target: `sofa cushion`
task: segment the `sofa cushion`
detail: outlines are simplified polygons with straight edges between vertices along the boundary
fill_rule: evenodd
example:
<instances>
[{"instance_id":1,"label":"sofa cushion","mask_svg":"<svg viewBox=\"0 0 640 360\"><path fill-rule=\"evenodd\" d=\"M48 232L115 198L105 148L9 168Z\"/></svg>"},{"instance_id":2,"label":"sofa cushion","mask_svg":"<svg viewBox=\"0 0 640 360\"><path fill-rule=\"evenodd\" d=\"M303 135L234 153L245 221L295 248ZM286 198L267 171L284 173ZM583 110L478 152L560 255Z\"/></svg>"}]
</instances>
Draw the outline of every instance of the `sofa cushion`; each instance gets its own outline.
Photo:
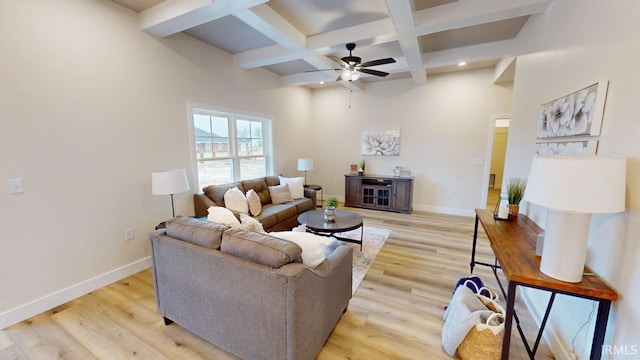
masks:
<instances>
[{"instance_id":1,"label":"sofa cushion","mask_svg":"<svg viewBox=\"0 0 640 360\"><path fill-rule=\"evenodd\" d=\"M229 254L256 263L273 268L279 268L287 264L296 262L301 264L302 260L301 257L302 249L294 243L265 234L232 228L224 232L222 236L221 252Z\"/></svg>"},{"instance_id":2,"label":"sofa cushion","mask_svg":"<svg viewBox=\"0 0 640 360\"><path fill-rule=\"evenodd\" d=\"M312 200L308 198L301 198L303 199L298 199L293 201L291 204L296 206L297 212L299 214L309 210L314 209L314 205Z\"/></svg>"},{"instance_id":3,"label":"sofa cushion","mask_svg":"<svg viewBox=\"0 0 640 360\"><path fill-rule=\"evenodd\" d=\"M305 178L303 177L288 178L280 176L279 179L281 184L287 184L291 195L292 199L299 199L304 197L304 182Z\"/></svg>"},{"instance_id":4,"label":"sofa cushion","mask_svg":"<svg viewBox=\"0 0 640 360\"><path fill-rule=\"evenodd\" d=\"M242 185L245 191L246 192L252 189L254 190L260 199L262 205L266 204L271 203L271 199L268 187L266 182L264 178L259 179L247 180L242 181Z\"/></svg>"},{"instance_id":5,"label":"sofa cushion","mask_svg":"<svg viewBox=\"0 0 640 360\"><path fill-rule=\"evenodd\" d=\"M224 196L227 191L228 190L233 187L236 187L244 193L245 191L240 182L236 182L238 183L234 183L222 185L211 185L203 188L203 192L212 200L219 206L224 206Z\"/></svg>"},{"instance_id":6,"label":"sofa cushion","mask_svg":"<svg viewBox=\"0 0 640 360\"><path fill-rule=\"evenodd\" d=\"M291 195L287 184L283 184L275 186L268 186L271 197L272 204L280 204L292 201Z\"/></svg>"},{"instance_id":7,"label":"sofa cushion","mask_svg":"<svg viewBox=\"0 0 640 360\"><path fill-rule=\"evenodd\" d=\"M276 216L279 224L280 223L285 222L288 218L296 217L298 214L296 206L291 202L290 202L283 204L279 204L280 209L277 213Z\"/></svg>"},{"instance_id":8,"label":"sofa cushion","mask_svg":"<svg viewBox=\"0 0 640 360\"><path fill-rule=\"evenodd\" d=\"M263 205L261 214L256 217L257 220L261 222L264 228L268 229L274 226L278 223L277 214L279 210L278 205L268 204L264 206Z\"/></svg>"},{"instance_id":9,"label":"sofa cushion","mask_svg":"<svg viewBox=\"0 0 640 360\"><path fill-rule=\"evenodd\" d=\"M218 206L211 206L208 210L208 214L207 219L208 221L224 225L228 227L240 227L241 224L232 212L232 211L226 208Z\"/></svg>"},{"instance_id":10,"label":"sofa cushion","mask_svg":"<svg viewBox=\"0 0 640 360\"><path fill-rule=\"evenodd\" d=\"M262 205L261 200L257 193L252 189L249 189L246 194L246 197L249 209L251 215L255 216L259 215L262 210Z\"/></svg>"},{"instance_id":11,"label":"sofa cushion","mask_svg":"<svg viewBox=\"0 0 640 360\"><path fill-rule=\"evenodd\" d=\"M275 186L280 185L279 176L281 176L281 174L277 175L267 176L264 178L267 185L268 186Z\"/></svg>"},{"instance_id":12,"label":"sofa cushion","mask_svg":"<svg viewBox=\"0 0 640 360\"><path fill-rule=\"evenodd\" d=\"M232 211L243 213L248 213L249 209L248 208L248 203L245 194L241 190L236 187L228 189L224 196L224 203L226 208Z\"/></svg>"},{"instance_id":13,"label":"sofa cushion","mask_svg":"<svg viewBox=\"0 0 640 360\"><path fill-rule=\"evenodd\" d=\"M167 235L174 238L200 246L213 249L219 249L221 245L221 240L223 233L227 228L226 226L183 216L179 216L166 222Z\"/></svg>"}]
</instances>

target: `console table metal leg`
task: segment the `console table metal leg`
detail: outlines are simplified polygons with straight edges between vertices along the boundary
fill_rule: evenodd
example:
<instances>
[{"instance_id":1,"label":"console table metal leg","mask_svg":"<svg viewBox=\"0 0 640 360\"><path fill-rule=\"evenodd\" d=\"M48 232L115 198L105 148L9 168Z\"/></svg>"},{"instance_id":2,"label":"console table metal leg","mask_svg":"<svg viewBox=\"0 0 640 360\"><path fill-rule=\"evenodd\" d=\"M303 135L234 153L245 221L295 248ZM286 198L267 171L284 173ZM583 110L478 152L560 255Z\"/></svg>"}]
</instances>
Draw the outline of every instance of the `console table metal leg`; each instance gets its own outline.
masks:
<instances>
[{"instance_id":1,"label":"console table metal leg","mask_svg":"<svg viewBox=\"0 0 640 360\"><path fill-rule=\"evenodd\" d=\"M607 321L610 309L611 304L611 300L598 300L598 309L595 326L594 332L594 336L592 341L592 345L590 359L595 360L601 359L602 353L602 349L607 325Z\"/></svg>"},{"instance_id":2,"label":"console table metal leg","mask_svg":"<svg viewBox=\"0 0 640 360\"><path fill-rule=\"evenodd\" d=\"M475 261L475 254L476 250L477 238L479 219L477 215L476 214L475 220L474 233L472 247L472 252L470 266L470 273L472 274L474 269Z\"/></svg>"},{"instance_id":3,"label":"console table metal leg","mask_svg":"<svg viewBox=\"0 0 640 360\"><path fill-rule=\"evenodd\" d=\"M360 247L360 251L362 251L363 245L363 237L364 225L363 225L359 228L361 228L361 232Z\"/></svg>"},{"instance_id":4,"label":"console table metal leg","mask_svg":"<svg viewBox=\"0 0 640 360\"><path fill-rule=\"evenodd\" d=\"M508 287L507 301L507 305L505 317L504 337L503 342L502 353L501 360L508 360L509 356L509 352L512 326L513 322L516 287L516 283L512 282L509 282Z\"/></svg>"}]
</instances>

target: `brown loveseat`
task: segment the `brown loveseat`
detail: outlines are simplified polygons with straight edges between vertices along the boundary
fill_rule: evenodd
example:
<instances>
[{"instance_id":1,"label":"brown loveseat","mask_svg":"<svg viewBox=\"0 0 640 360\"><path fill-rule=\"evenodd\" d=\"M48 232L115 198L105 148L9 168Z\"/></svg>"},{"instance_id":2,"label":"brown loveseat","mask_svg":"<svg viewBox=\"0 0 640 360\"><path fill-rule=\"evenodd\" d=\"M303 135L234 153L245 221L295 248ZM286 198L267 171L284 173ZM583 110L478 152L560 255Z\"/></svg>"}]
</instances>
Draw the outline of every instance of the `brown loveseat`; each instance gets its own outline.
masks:
<instances>
[{"instance_id":1,"label":"brown loveseat","mask_svg":"<svg viewBox=\"0 0 640 360\"><path fill-rule=\"evenodd\" d=\"M303 360L316 358L351 299L352 248L341 244L329 251L326 258L317 268L308 268L301 263L301 248L296 244L264 234L185 217L178 217L167 222L167 228L150 233L154 284L158 313L165 317L165 324L175 322L182 327L243 359L276 359Z\"/></svg>"},{"instance_id":2,"label":"brown loveseat","mask_svg":"<svg viewBox=\"0 0 640 360\"><path fill-rule=\"evenodd\" d=\"M203 193L194 194L195 217L206 217L208 208L212 206L225 206L224 199L224 195L229 188L236 187L244 193L252 189L257 193L260 198L262 206L262 211L256 218L263 226L264 230L268 232L277 231L288 230L298 225L297 220L297 216L306 211L314 209L317 201L316 191L308 188L304 189L304 198L295 200L282 204L273 204L270 195L268 187L279 185L280 181L278 176L274 175L256 179L248 180L244 180L239 182L221 185L211 185L203 188Z\"/></svg>"}]
</instances>

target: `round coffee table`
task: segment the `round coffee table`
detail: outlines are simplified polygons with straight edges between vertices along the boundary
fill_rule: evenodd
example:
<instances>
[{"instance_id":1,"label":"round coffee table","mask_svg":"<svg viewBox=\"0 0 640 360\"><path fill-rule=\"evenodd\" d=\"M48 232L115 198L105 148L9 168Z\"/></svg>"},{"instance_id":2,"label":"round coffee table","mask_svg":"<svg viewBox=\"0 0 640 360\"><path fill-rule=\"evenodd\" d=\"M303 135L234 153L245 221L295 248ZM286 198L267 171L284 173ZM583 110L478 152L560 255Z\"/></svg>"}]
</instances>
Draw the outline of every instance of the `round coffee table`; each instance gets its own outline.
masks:
<instances>
[{"instance_id":1,"label":"round coffee table","mask_svg":"<svg viewBox=\"0 0 640 360\"><path fill-rule=\"evenodd\" d=\"M310 210L299 215L297 219L299 224L306 224L307 231L324 236L332 236L339 240L349 242L360 244L360 250L362 250L363 238L363 222L362 217L354 213L348 211L340 210L335 210L335 222L325 222L324 217L324 210ZM356 240L337 236L335 234L352 230L361 228L360 240Z\"/></svg>"}]
</instances>

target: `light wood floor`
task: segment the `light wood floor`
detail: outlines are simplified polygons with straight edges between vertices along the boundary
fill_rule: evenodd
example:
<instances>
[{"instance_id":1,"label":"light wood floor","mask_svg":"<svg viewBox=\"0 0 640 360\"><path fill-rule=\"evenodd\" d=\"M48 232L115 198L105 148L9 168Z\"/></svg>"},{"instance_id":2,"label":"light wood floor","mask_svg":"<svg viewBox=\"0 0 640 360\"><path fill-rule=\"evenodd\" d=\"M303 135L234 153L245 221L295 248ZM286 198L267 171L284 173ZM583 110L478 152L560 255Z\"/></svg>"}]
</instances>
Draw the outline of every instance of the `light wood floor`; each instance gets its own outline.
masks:
<instances>
[{"instance_id":1,"label":"light wood floor","mask_svg":"<svg viewBox=\"0 0 640 360\"><path fill-rule=\"evenodd\" d=\"M391 229L391 234L351 301L347 312L343 316L318 357L323 360L342 359L450 359L441 348L442 315L458 278L468 275L471 245L474 222L472 218L420 212L408 215L348 208L364 216L366 225ZM146 270L1 331L0 336L0 359L231 359L235 358L176 325L164 326L162 317L157 314L150 270ZM510 355L510 359L527 359L526 353L514 325ZM479 260L489 262L494 260L484 233L478 247ZM474 273L481 276L487 285L498 289L490 270L477 267ZM517 305L526 332L536 331L531 320L524 312L522 304ZM536 359L552 359L547 347L543 343Z\"/></svg>"}]
</instances>

